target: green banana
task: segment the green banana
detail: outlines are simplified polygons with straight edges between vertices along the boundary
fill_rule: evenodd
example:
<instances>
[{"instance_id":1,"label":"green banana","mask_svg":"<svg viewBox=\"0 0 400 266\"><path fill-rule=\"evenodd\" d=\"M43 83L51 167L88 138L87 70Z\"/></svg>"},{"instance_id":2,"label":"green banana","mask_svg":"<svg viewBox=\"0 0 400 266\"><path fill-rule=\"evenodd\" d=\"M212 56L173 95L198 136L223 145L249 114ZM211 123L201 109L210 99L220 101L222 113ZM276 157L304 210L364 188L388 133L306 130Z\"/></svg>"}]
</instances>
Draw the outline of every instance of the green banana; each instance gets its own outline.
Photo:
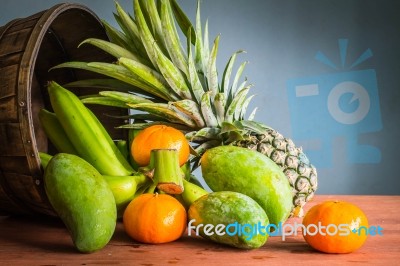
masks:
<instances>
[{"instance_id":1,"label":"green banana","mask_svg":"<svg viewBox=\"0 0 400 266\"><path fill-rule=\"evenodd\" d=\"M103 126L94 115L79 99L75 94L53 81L48 84L48 90L51 104L58 119L68 137L77 151L79 156L91 164L103 175L120 176L127 176L133 173L133 169L121 153Z\"/></svg>"},{"instance_id":2,"label":"green banana","mask_svg":"<svg viewBox=\"0 0 400 266\"><path fill-rule=\"evenodd\" d=\"M61 125L56 115L48 110L42 109L39 113L39 119L44 130L48 138L55 147L59 152L72 154L77 155L78 153L66 134Z\"/></svg>"},{"instance_id":3,"label":"green banana","mask_svg":"<svg viewBox=\"0 0 400 266\"><path fill-rule=\"evenodd\" d=\"M52 157L52 155L42 152L39 152L40 162L43 169L44 170L45 170L48 164Z\"/></svg>"},{"instance_id":4,"label":"green banana","mask_svg":"<svg viewBox=\"0 0 400 266\"><path fill-rule=\"evenodd\" d=\"M146 187L146 185L150 179L146 175L138 172L134 174L129 176L111 176L103 175L103 177L106 181L114 196L115 202L116 204L118 217L122 217L125 209L130 202L135 196L138 191L143 187Z\"/></svg>"}]
</instances>

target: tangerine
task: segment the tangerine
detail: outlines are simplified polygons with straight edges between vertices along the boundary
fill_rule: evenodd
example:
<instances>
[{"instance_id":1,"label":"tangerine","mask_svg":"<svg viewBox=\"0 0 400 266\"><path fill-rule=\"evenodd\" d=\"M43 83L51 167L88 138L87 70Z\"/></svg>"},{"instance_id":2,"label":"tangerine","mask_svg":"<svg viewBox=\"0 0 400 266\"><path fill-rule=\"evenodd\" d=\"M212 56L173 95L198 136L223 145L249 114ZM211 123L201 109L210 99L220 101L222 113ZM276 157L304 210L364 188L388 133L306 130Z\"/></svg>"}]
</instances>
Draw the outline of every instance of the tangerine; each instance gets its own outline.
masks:
<instances>
[{"instance_id":1,"label":"tangerine","mask_svg":"<svg viewBox=\"0 0 400 266\"><path fill-rule=\"evenodd\" d=\"M350 203L342 201L326 201L312 207L306 214L303 219L303 236L307 243L317 250L327 253L350 253L361 247L367 239L368 221L366 216L360 208ZM304 228L306 228L307 232L304 232Z\"/></svg>"},{"instance_id":2,"label":"tangerine","mask_svg":"<svg viewBox=\"0 0 400 266\"><path fill-rule=\"evenodd\" d=\"M171 242L180 238L186 229L187 223L187 214L183 205L175 198L167 194L159 194L145 193L137 197L130 202L125 211L123 217L123 223L125 231L130 237L137 241L144 243L154 244Z\"/></svg>"},{"instance_id":3,"label":"tangerine","mask_svg":"<svg viewBox=\"0 0 400 266\"><path fill-rule=\"evenodd\" d=\"M131 146L131 153L136 163L140 166L146 166L149 164L151 151L154 149L174 149L178 150L179 158L179 163L181 167L189 158L190 152L190 148L189 143L184 134L180 131L172 127L164 125L153 125L142 130L134 139Z\"/></svg>"}]
</instances>

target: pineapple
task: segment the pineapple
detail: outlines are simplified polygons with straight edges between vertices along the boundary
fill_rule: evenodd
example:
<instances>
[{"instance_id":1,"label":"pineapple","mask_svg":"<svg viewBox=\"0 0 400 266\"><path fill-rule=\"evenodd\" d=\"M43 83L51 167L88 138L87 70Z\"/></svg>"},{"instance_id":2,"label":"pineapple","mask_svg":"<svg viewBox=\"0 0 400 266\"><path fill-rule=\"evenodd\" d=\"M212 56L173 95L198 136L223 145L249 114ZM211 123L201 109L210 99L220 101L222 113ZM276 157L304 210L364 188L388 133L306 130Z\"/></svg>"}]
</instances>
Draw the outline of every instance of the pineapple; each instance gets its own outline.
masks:
<instances>
[{"instance_id":1,"label":"pineapple","mask_svg":"<svg viewBox=\"0 0 400 266\"><path fill-rule=\"evenodd\" d=\"M54 68L67 67L83 69L99 73L108 78L81 80L65 85L73 87L95 87L101 89L98 95L90 95L81 99L85 104L100 104L132 109L141 112L130 112L131 123L120 128L140 129L153 124L165 124L182 130L193 145L193 166L198 166L199 158L206 149L221 145L235 145L259 151L269 157L280 166L288 178L293 189L294 216L301 216L304 204L312 198L317 187L317 172L300 148L296 147L292 140L285 138L273 129L253 120L255 115L255 108L246 119L246 110L253 96L248 96L251 85L240 78L247 62L241 63L235 74L232 73L236 58L242 51L235 52L230 58L221 77L217 74L216 63L220 36L216 37L211 48L208 39L208 21L203 27L200 16L200 5L198 0L195 25L192 24L175 0L134 0L134 16L126 13L117 2L115 18L120 27L120 30L103 21L110 41L89 38L82 43L92 45L114 56L117 60L113 63L99 62L66 62ZM178 25L187 41L181 42L176 25Z\"/></svg>"}]
</instances>

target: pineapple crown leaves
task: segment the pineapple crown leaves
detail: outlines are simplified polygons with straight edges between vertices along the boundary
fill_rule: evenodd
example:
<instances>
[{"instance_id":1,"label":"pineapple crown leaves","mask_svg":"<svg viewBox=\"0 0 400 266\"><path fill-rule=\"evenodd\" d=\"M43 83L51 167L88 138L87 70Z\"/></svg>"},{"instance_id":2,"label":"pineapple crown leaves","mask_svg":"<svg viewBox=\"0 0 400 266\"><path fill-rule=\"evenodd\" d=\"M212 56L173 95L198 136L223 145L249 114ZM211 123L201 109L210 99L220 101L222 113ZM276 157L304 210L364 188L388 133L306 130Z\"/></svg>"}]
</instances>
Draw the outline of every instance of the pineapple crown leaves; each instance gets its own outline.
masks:
<instances>
[{"instance_id":1,"label":"pineapple crown leaves","mask_svg":"<svg viewBox=\"0 0 400 266\"><path fill-rule=\"evenodd\" d=\"M175 0L134 0L134 17L123 10L119 3L115 2L116 8L115 19L119 26L120 30L103 21L104 26L110 41L91 38L85 40L79 45L92 45L110 54L116 58L116 62L109 63L103 62L66 62L53 68L69 67L86 70L101 74L109 78L76 81L65 86L97 87L106 91L96 96L87 96L82 100L88 104L100 104L130 108L147 113L146 121L151 122L175 124L187 129L187 131L218 127L222 128L224 123L245 122L246 109L254 95L247 96L252 85L247 83L247 79L240 83L242 74L247 62L243 62L233 74L233 69L237 56L245 51L239 50L233 53L225 67L220 83L216 65L220 36L218 35L210 48L208 33L208 20L202 28L200 13L200 1L197 2L196 20L194 26ZM186 49L183 49L176 23L186 38ZM255 108L247 120L253 120L255 113ZM108 93L115 90L120 93Z\"/></svg>"}]
</instances>

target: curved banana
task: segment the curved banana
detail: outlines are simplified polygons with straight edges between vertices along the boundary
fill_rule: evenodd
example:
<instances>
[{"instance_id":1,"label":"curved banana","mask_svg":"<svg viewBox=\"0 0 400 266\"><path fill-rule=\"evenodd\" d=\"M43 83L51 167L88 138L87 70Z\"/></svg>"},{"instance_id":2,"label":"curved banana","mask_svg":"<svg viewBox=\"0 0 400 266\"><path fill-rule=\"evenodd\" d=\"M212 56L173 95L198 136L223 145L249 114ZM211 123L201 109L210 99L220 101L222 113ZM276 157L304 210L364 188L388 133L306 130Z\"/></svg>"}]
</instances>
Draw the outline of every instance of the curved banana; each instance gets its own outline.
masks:
<instances>
[{"instance_id":1,"label":"curved banana","mask_svg":"<svg viewBox=\"0 0 400 266\"><path fill-rule=\"evenodd\" d=\"M39 113L39 119L44 130L48 138L58 151L59 152L67 153L77 155L78 153L66 134L59 121L55 114L47 110L43 109Z\"/></svg>"},{"instance_id":2,"label":"curved banana","mask_svg":"<svg viewBox=\"0 0 400 266\"><path fill-rule=\"evenodd\" d=\"M119 150L100 122L96 119L89 109L83 104L75 94L53 81L48 84L48 90L51 104L56 115L65 132L80 156L96 168L102 175L121 176L127 176L133 173L132 168Z\"/></svg>"}]
</instances>

